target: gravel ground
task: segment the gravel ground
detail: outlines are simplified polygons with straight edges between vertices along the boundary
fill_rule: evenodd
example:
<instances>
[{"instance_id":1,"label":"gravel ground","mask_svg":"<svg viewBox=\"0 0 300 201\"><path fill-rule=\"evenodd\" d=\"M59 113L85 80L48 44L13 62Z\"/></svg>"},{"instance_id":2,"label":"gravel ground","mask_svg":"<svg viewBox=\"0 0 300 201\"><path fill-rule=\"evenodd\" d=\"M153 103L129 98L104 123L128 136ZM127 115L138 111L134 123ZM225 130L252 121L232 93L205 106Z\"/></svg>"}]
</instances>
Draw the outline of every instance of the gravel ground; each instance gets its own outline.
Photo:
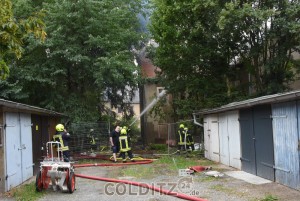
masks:
<instances>
[{"instance_id":1,"label":"gravel ground","mask_svg":"<svg viewBox=\"0 0 300 201\"><path fill-rule=\"evenodd\" d=\"M257 201L265 199L266 200L276 200L271 198L266 199L268 195L271 195L278 200L298 201L300 197L300 191L294 190L276 183L272 183L257 185L251 184L241 180L230 177L226 175L218 178L205 176L204 173L197 173L191 177L179 177L169 173L162 169L158 175L149 179L140 179L133 177L117 177L118 173L122 167L85 167L83 168L76 168L75 172L78 174L101 177L111 177L112 175L116 175L117 179L127 180L144 183L150 185L154 185L158 187L161 185L164 189L169 190L173 187L175 187L173 191L182 192L212 201ZM111 183L100 181L87 179L76 177L76 189L73 194L65 193L59 191L55 192L51 189L48 189L47 192L43 198L39 199L39 201L64 201L68 200L77 201L104 200L125 201L137 200L136 201L178 201L182 199L166 195L162 195L158 192L124 184ZM212 168L220 169L225 171L234 169L221 165ZM5 197L0 195L0 200L11 201L15 199ZM150 167L154 164L148 164L144 166ZM33 177L31 181L36 180Z\"/></svg>"}]
</instances>

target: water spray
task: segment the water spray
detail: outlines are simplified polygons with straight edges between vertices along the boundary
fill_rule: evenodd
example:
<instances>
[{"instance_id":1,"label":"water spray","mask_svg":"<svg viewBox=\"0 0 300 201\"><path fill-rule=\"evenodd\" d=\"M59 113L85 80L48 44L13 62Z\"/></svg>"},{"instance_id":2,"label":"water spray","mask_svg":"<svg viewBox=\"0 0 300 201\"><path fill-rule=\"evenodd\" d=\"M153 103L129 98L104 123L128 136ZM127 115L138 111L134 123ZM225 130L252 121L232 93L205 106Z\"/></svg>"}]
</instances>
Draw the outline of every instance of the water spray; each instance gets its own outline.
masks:
<instances>
[{"instance_id":1,"label":"water spray","mask_svg":"<svg viewBox=\"0 0 300 201\"><path fill-rule=\"evenodd\" d=\"M167 91L166 90L162 90L154 100L153 98L153 101L141 112L139 116L135 118L135 119L129 126L133 125L139 118L143 115L151 108L164 96L165 96Z\"/></svg>"}]
</instances>

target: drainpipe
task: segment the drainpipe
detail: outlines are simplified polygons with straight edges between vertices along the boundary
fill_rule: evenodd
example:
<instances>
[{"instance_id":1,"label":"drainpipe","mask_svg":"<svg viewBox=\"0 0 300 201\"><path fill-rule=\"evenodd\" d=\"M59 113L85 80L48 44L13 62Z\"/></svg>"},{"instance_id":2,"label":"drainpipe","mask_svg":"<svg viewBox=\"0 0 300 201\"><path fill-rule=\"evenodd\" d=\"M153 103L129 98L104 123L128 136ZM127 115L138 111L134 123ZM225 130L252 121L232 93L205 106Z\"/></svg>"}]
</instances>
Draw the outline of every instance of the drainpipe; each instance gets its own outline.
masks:
<instances>
[{"instance_id":1,"label":"drainpipe","mask_svg":"<svg viewBox=\"0 0 300 201\"><path fill-rule=\"evenodd\" d=\"M194 112L193 114L193 118L194 122L193 120L194 124L195 124L201 127L203 127L203 124L202 124L198 122L197 122L196 118L196 114Z\"/></svg>"}]
</instances>

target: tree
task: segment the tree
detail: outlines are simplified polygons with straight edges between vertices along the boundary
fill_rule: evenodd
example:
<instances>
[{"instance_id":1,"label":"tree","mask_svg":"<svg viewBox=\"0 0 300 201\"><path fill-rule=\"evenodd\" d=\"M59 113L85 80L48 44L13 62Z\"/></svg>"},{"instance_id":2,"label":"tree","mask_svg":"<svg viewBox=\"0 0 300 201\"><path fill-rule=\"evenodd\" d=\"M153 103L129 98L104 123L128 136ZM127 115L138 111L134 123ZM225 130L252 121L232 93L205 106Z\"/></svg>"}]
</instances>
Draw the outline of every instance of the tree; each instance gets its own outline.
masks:
<instances>
[{"instance_id":1,"label":"tree","mask_svg":"<svg viewBox=\"0 0 300 201\"><path fill-rule=\"evenodd\" d=\"M43 7L46 11L45 21L48 35L45 43L40 43L29 38L29 45L22 60L17 63L14 68L14 79L10 79L10 83L21 82L22 89L20 89L18 95L23 94L21 101L39 106L63 112L67 114L76 121L82 121L95 120L99 118L99 110L103 108L100 104L105 97L112 102L113 106L125 106L124 98L125 94L132 95L132 91L136 86L137 78L133 76L133 72L137 70L134 64L134 58L130 51L131 45L137 43L141 38L141 33L138 32L139 24L136 16L141 9L139 0L127 0L123 1L113 0L68 0L66 1L55 0L43 4Z\"/></svg>"},{"instance_id":2,"label":"tree","mask_svg":"<svg viewBox=\"0 0 300 201\"><path fill-rule=\"evenodd\" d=\"M220 47L220 42L219 29L217 25L218 18L218 14L221 10L220 5L215 1L200 0L196 1L167 1L153 0L154 5L150 29L154 39L159 45L155 52L154 63L161 68L161 76L163 84L167 87L169 93L173 94L173 107L174 115L180 118L188 116L195 110L205 107L209 107L221 104L226 101L226 81L225 77L228 67L228 61L226 53Z\"/></svg>"},{"instance_id":3,"label":"tree","mask_svg":"<svg viewBox=\"0 0 300 201\"><path fill-rule=\"evenodd\" d=\"M153 0L153 11L150 29L154 39L159 45L155 50L154 63L161 68L161 82L174 97L173 114L180 118L190 115L193 110L214 107L233 101L243 99L251 95L255 96L280 92L286 90L289 82L293 80L294 73L299 67L299 63L293 59L292 52L299 52L300 33L299 12L299 1L233 1L215 0L171 1ZM248 86L254 86L253 94L249 94L243 85L239 86L234 83L242 81L240 74L244 71L251 76L251 82Z\"/></svg>"},{"instance_id":4,"label":"tree","mask_svg":"<svg viewBox=\"0 0 300 201\"><path fill-rule=\"evenodd\" d=\"M300 2L287 0L281 1L259 1L234 1L226 4L224 8L221 12L218 24L221 28L223 34L227 36L226 39L230 45L226 47L231 51L230 58L238 58L236 62L243 63L248 67L248 71L252 77L251 80L254 92L261 95L282 92L288 89L289 82L293 80L296 71L300 66L293 58L293 53L300 53Z\"/></svg>"},{"instance_id":5,"label":"tree","mask_svg":"<svg viewBox=\"0 0 300 201\"><path fill-rule=\"evenodd\" d=\"M14 55L19 60L21 56L23 51L23 44L24 40L29 34L34 33L35 37L44 40L46 36L46 32L44 30L44 24L42 20L43 16L43 11L33 13L31 17L16 19L13 13L12 2L9 0L0 0L1 7L0 8L0 68L0 79L5 80L9 74L9 68L7 64L7 59Z\"/></svg>"}]
</instances>

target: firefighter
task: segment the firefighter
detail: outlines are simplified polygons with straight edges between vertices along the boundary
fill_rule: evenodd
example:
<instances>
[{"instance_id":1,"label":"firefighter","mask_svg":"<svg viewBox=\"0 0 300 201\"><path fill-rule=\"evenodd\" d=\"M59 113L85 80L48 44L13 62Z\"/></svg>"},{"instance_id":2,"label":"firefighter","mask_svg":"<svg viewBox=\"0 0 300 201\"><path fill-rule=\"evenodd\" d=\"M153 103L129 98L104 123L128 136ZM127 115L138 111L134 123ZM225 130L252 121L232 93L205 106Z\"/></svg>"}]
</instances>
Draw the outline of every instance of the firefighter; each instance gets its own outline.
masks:
<instances>
[{"instance_id":1,"label":"firefighter","mask_svg":"<svg viewBox=\"0 0 300 201\"><path fill-rule=\"evenodd\" d=\"M120 155L122 158L124 164L126 162L125 155L127 151L127 153L129 158L133 163L134 159L133 161L133 156L130 145L130 139L127 132L127 127L123 128L121 130L119 139L120 149Z\"/></svg>"},{"instance_id":2,"label":"firefighter","mask_svg":"<svg viewBox=\"0 0 300 201\"><path fill-rule=\"evenodd\" d=\"M123 126L122 129L125 129L127 133L127 135L128 135L131 129L126 126Z\"/></svg>"},{"instance_id":3,"label":"firefighter","mask_svg":"<svg viewBox=\"0 0 300 201\"><path fill-rule=\"evenodd\" d=\"M125 129L127 134L127 137L130 138L130 133L131 129L129 127L125 126L124 126L120 129Z\"/></svg>"},{"instance_id":4,"label":"firefighter","mask_svg":"<svg viewBox=\"0 0 300 201\"><path fill-rule=\"evenodd\" d=\"M88 135L88 137L90 145L91 152L93 152L96 148L97 150L97 146L95 136L94 129L90 129L90 131Z\"/></svg>"},{"instance_id":5,"label":"firefighter","mask_svg":"<svg viewBox=\"0 0 300 201\"><path fill-rule=\"evenodd\" d=\"M70 161L69 157L70 158L69 146L68 146L70 138L70 135L64 127L64 125L62 124L57 124L56 127L56 133L53 137L53 141L60 142L60 146L58 148L59 151L62 151L63 155L64 162L68 162Z\"/></svg>"},{"instance_id":6,"label":"firefighter","mask_svg":"<svg viewBox=\"0 0 300 201\"><path fill-rule=\"evenodd\" d=\"M120 128L121 130L120 126L116 126L114 130L110 133L110 142L112 147L113 155L114 162L117 162L117 159L116 154L119 152L120 148L119 144Z\"/></svg>"},{"instance_id":7,"label":"firefighter","mask_svg":"<svg viewBox=\"0 0 300 201\"><path fill-rule=\"evenodd\" d=\"M194 151L195 147L194 149L194 142L193 137L191 133L187 127L184 128L186 135L186 141L187 149L190 151Z\"/></svg>"},{"instance_id":8,"label":"firefighter","mask_svg":"<svg viewBox=\"0 0 300 201\"><path fill-rule=\"evenodd\" d=\"M182 151L180 150L184 150L185 152L186 142L186 134L184 128L185 127L184 124L180 124L178 131L178 148L177 152L178 154Z\"/></svg>"}]
</instances>

